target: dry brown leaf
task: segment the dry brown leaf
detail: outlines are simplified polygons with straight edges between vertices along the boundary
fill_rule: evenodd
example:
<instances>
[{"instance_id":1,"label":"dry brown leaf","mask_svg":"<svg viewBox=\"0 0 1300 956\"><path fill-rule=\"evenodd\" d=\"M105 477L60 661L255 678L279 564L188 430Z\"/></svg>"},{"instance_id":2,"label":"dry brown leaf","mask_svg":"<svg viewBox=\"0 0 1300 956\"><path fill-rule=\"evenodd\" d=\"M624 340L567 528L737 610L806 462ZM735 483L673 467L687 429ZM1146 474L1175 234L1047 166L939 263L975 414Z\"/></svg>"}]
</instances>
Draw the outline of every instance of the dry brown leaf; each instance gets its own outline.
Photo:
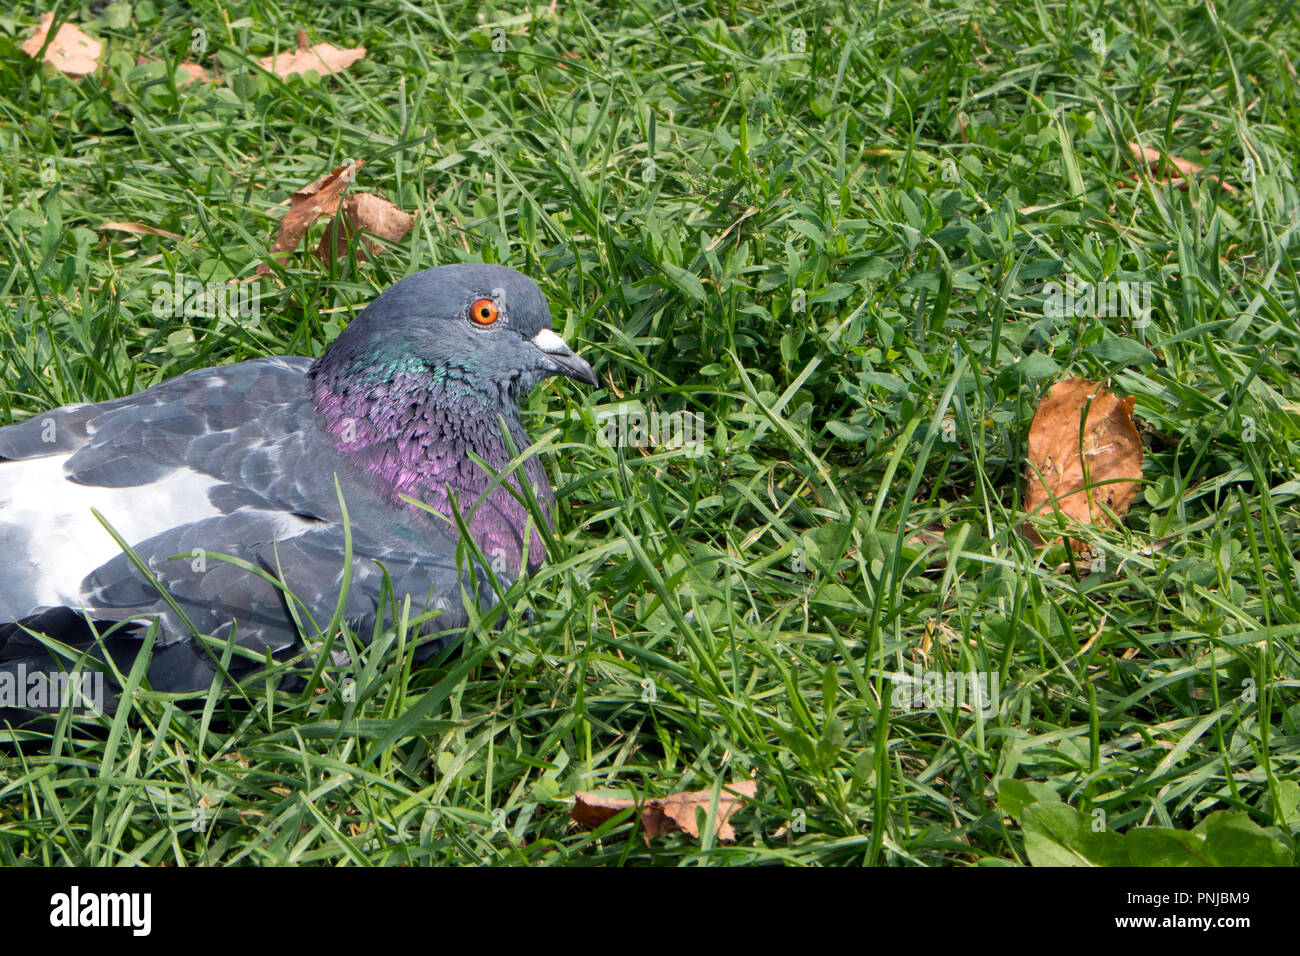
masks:
<instances>
[{"instance_id":1,"label":"dry brown leaf","mask_svg":"<svg viewBox=\"0 0 1300 956\"><path fill-rule=\"evenodd\" d=\"M263 58L259 62L262 68L284 79L295 73L303 73L313 70L323 75L339 72L366 56L365 47L341 49L327 43L309 45L305 31L299 30L297 34L297 50Z\"/></svg>"},{"instance_id":2,"label":"dry brown leaf","mask_svg":"<svg viewBox=\"0 0 1300 956\"><path fill-rule=\"evenodd\" d=\"M205 82L211 82L210 77L202 66L189 61L184 61L177 64L178 71L184 75L178 76L178 84L185 85L196 81ZM152 62L156 62L156 58L140 55L135 58L135 66L142 66Z\"/></svg>"},{"instance_id":3,"label":"dry brown leaf","mask_svg":"<svg viewBox=\"0 0 1300 956\"><path fill-rule=\"evenodd\" d=\"M921 528L912 533L904 542L904 546L919 550L924 550L932 546L938 546L941 551L947 546L944 534L945 528L939 523L935 523L927 528Z\"/></svg>"},{"instance_id":4,"label":"dry brown leaf","mask_svg":"<svg viewBox=\"0 0 1300 956\"><path fill-rule=\"evenodd\" d=\"M188 78L182 81L187 84L194 81L205 82L209 82L209 77L205 69L200 65L187 61L178 64L178 70L186 74Z\"/></svg>"},{"instance_id":5,"label":"dry brown leaf","mask_svg":"<svg viewBox=\"0 0 1300 956\"><path fill-rule=\"evenodd\" d=\"M707 814L712 797L711 789L676 794L666 798L647 800L642 807L641 822L647 846L653 838L681 831L699 839L698 809ZM637 805L635 800L610 797L588 792L577 792L571 818L578 823L592 828L622 812ZM719 841L733 842L736 834L729 820L747 799L753 799L757 790L757 781L750 779L727 784L719 794L717 812L714 822L714 833Z\"/></svg>"},{"instance_id":6,"label":"dry brown leaf","mask_svg":"<svg viewBox=\"0 0 1300 956\"><path fill-rule=\"evenodd\" d=\"M1131 417L1134 405L1134 397L1118 398L1101 384L1077 377L1055 383L1040 403L1030 428L1024 511L1031 515L1052 515L1054 503L1069 518L1084 524L1109 524L1102 504L1121 518L1129 509L1138 494L1144 448ZM1027 522L1023 531L1032 544L1043 545L1043 540ZM1081 442L1080 423L1084 407L1090 402ZM1085 549L1081 542L1071 542L1076 551Z\"/></svg>"},{"instance_id":7,"label":"dry brown leaf","mask_svg":"<svg viewBox=\"0 0 1300 956\"><path fill-rule=\"evenodd\" d=\"M680 829L697 839L699 834L696 810L701 807L707 814L712 795L711 789L673 795L661 801L655 800L649 802L642 815L642 822L648 842L651 837L669 834ZM719 793L714 835L723 842L735 841L735 833L729 821L745 800L755 798L758 782L750 779L730 784Z\"/></svg>"},{"instance_id":8,"label":"dry brown leaf","mask_svg":"<svg viewBox=\"0 0 1300 956\"><path fill-rule=\"evenodd\" d=\"M579 791L575 795L575 804L571 812L571 819L582 826L593 828L598 826L625 810L636 806L636 800L604 796L597 793Z\"/></svg>"},{"instance_id":9,"label":"dry brown leaf","mask_svg":"<svg viewBox=\"0 0 1300 956\"><path fill-rule=\"evenodd\" d=\"M51 63L63 73L76 77L82 77L94 71L98 64L98 58L102 51L102 44L84 33L76 26L70 23L62 23L46 50L43 59ZM53 12L42 13L37 32L20 47L28 56L36 57L44 44L53 22Z\"/></svg>"},{"instance_id":10,"label":"dry brown leaf","mask_svg":"<svg viewBox=\"0 0 1300 956\"><path fill-rule=\"evenodd\" d=\"M1188 160L1170 155L1166 158L1176 171L1177 175L1163 177L1157 181L1161 184L1172 184L1183 191L1188 188L1187 179L1203 171L1202 167ZM1137 161L1147 166L1152 175L1157 174L1165 156L1157 148L1145 147L1130 141L1128 145L1133 156ZM1226 193L1235 194L1236 190L1232 185L1211 174L1208 178L1220 184Z\"/></svg>"},{"instance_id":11,"label":"dry brown leaf","mask_svg":"<svg viewBox=\"0 0 1300 956\"><path fill-rule=\"evenodd\" d=\"M138 222L108 222L100 224L99 229L105 231L116 231L136 234L153 235L178 240L184 238L177 234Z\"/></svg>"},{"instance_id":12,"label":"dry brown leaf","mask_svg":"<svg viewBox=\"0 0 1300 956\"><path fill-rule=\"evenodd\" d=\"M1160 151L1152 147L1144 147L1139 144L1130 142L1129 147L1135 159L1153 168L1159 165L1163 157ZM1190 161L1170 154L1169 160L1182 177L1189 177L1202 171L1202 167Z\"/></svg>"},{"instance_id":13,"label":"dry brown leaf","mask_svg":"<svg viewBox=\"0 0 1300 956\"><path fill-rule=\"evenodd\" d=\"M373 194L363 193L348 196L343 202L342 217L336 217L326 230L317 249L317 254L323 261L332 256L336 258L346 257L351 236L358 232L368 233L361 240L364 249L357 248L357 258L362 260L368 259L365 250L377 255L387 251L385 246L368 237L372 235L397 243L405 237L412 227L415 219L387 200Z\"/></svg>"},{"instance_id":14,"label":"dry brown leaf","mask_svg":"<svg viewBox=\"0 0 1300 956\"><path fill-rule=\"evenodd\" d=\"M298 190L289 199L289 210L282 221L275 241L272 248L275 253L290 253L296 248L312 222L323 216L331 217L335 214L341 194L355 178L357 171L365 164L363 159L339 167ZM269 266L264 262L257 271L260 276L270 272ZM287 260L287 255L276 255L276 260L282 263Z\"/></svg>"}]
</instances>

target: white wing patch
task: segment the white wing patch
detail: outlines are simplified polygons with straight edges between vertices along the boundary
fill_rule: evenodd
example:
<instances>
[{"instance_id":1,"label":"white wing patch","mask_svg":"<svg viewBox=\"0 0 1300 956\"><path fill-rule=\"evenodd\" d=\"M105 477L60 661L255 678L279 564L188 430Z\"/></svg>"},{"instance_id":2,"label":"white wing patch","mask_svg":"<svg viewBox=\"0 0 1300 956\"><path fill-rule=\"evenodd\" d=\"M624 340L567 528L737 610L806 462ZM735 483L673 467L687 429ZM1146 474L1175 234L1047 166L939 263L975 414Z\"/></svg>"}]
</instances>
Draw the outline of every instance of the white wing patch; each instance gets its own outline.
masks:
<instances>
[{"instance_id":1,"label":"white wing patch","mask_svg":"<svg viewBox=\"0 0 1300 956\"><path fill-rule=\"evenodd\" d=\"M36 571L37 591L32 597L37 606L79 605L81 581L93 570L122 552L117 543L90 511L94 507L129 544L135 544L175 526L221 514L209 501L208 492L220 481L191 469L178 468L159 480L141 486L114 488L80 485L67 480L63 468L70 455L0 462L0 524L14 525L23 530L29 549L28 554L7 556Z\"/></svg>"}]
</instances>

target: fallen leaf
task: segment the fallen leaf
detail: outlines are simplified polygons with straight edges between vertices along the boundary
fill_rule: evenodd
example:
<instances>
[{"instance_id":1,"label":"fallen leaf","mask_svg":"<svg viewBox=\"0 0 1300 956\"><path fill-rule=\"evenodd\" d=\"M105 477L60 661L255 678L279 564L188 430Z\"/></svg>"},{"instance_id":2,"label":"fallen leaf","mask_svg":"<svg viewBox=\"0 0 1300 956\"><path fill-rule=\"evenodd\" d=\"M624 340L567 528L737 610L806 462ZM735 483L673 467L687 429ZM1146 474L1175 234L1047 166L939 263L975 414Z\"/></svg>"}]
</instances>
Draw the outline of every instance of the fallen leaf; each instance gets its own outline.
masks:
<instances>
[{"instance_id":1,"label":"fallen leaf","mask_svg":"<svg viewBox=\"0 0 1300 956\"><path fill-rule=\"evenodd\" d=\"M284 79L293 74L314 71L324 75L340 72L365 56L367 50L363 47L341 49L327 43L309 45L305 31L299 30L297 34L297 49L292 52L262 58L259 63L262 68Z\"/></svg>"},{"instance_id":2,"label":"fallen leaf","mask_svg":"<svg viewBox=\"0 0 1300 956\"><path fill-rule=\"evenodd\" d=\"M661 801L651 800L641 816L647 840L654 836L665 835L679 829L696 838L700 836L696 813L697 807L707 812L712 796L711 789L673 795ZM716 837L723 842L735 841L735 833L729 821L745 800L756 796L757 782L751 779L727 785L719 794L717 813L714 823Z\"/></svg>"},{"instance_id":3,"label":"fallen leaf","mask_svg":"<svg viewBox=\"0 0 1300 956\"><path fill-rule=\"evenodd\" d=\"M178 70L183 72L189 77L182 82L186 83L195 82L209 82L209 76L203 67L197 64L187 61L178 64Z\"/></svg>"},{"instance_id":4,"label":"fallen leaf","mask_svg":"<svg viewBox=\"0 0 1300 956\"><path fill-rule=\"evenodd\" d=\"M598 826L622 812L637 805L635 800L605 796L595 793L578 791L575 795L575 804L571 812L571 819L582 826L593 828Z\"/></svg>"},{"instance_id":5,"label":"fallen leaf","mask_svg":"<svg viewBox=\"0 0 1300 956\"><path fill-rule=\"evenodd\" d=\"M647 800L642 807L641 820L644 838L648 846L651 839L682 831L695 838L700 837L697 810L707 814L713 792L707 789L676 794L666 798ZM637 805L635 800L603 796L595 793L577 792L571 818L578 823L592 828L622 812ZM722 842L733 842L736 834L729 820L746 800L756 796L757 781L750 779L726 785L719 794L714 827L715 836Z\"/></svg>"},{"instance_id":6,"label":"fallen leaf","mask_svg":"<svg viewBox=\"0 0 1300 956\"><path fill-rule=\"evenodd\" d=\"M62 23L46 49L43 58L65 74L76 77L88 75L96 69L98 58L102 51L102 44L84 33L76 26L70 23ZM45 43L53 22L53 12L42 13L36 33L23 44L21 48L29 57L36 57Z\"/></svg>"},{"instance_id":7,"label":"fallen leaf","mask_svg":"<svg viewBox=\"0 0 1300 956\"><path fill-rule=\"evenodd\" d=\"M1172 184L1183 191L1188 188L1187 179L1203 171L1203 167L1183 158L1169 155L1167 159L1178 175L1164 177L1157 181L1163 184ZM1157 148L1145 147L1130 141L1128 145L1133 156L1137 161L1147 166L1152 175L1158 174L1162 161L1166 158ZM1208 178L1221 185L1225 192L1235 195L1236 189L1232 185L1221 180L1216 176L1210 175Z\"/></svg>"},{"instance_id":8,"label":"fallen leaf","mask_svg":"<svg viewBox=\"0 0 1300 956\"><path fill-rule=\"evenodd\" d=\"M412 227L414 219L389 201L373 194L363 193L348 196L343 202L342 216L337 216L326 230L317 249L317 255L323 260L346 256L351 237L358 232L367 233L360 242L373 254L382 254L387 249L369 236L373 235L396 243L405 237ZM365 250L358 248L357 259L368 259Z\"/></svg>"},{"instance_id":9,"label":"fallen leaf","mask_svg":"<svg viewBox=\"0 0 1300 956\"><path fill-rule=\"evenodd\" d=\"M184 61L177 64L178 70L184 75L178 78L180 85L186 85L194 81L210 82L210 78L205 69L198 64L188 61ZM140 55L135 58L135 66L142 66L152 62L157 62L156 58Z\"/></svg>"},{"instance_id":10,"label":"fallen leaf","mask_svg":"<svg viewBox=\"0 0 1300 956\"><path fill-rule=\"evenodd\" d=\"M99 229L105 231L116 231L137 234L153 235L178 240L184 237L174 233L141 223L133 222L107 222L100 225Z\"/></svg>"},{"instance_id":11,"label":"fallen leaf","mask_svg":"<svg viewBox=\"0 0 1300 956\"><path fill-rule=\"evenodd\" d=\"M1152 147L1144 147L1139 144L1130 142L1129 146L1134 158L1154 168L1160 164L1164 154ZM1170 155L1169 160L1183 177L1189 177L1202 171L1202 167L1188 160L1175 156Z\"/></svg>"},{"instance_id":12,"label":"fallen leaf","mask_svg":"<svg viewBox=\"0 0 1300 956\"><path fill-rule=\"evenodd\" d=\"M941 549L945 548L946 542L944 535L945 528L939 523L934 523L928 528L920 528L903 541L905 547L922 550L932 546L937 546Z\"/></svg>"},{"instance_id":13,"label":"fallen leaf","mask_svg":"<svg viewBox=\"0 0 1300 956\"><path fill-rule=\"evenodd\" d=\"M272 249L274 253L288 253L296 249L311 223L322 216L331 217L335 214L341 194L355 178L357 171L365 164L363 159L339 167L298 190L289 198L289 210L282 221ZM258 275L270 273L270 267L264 262L257 270ZM287 260L287 255L276 255L276 260L281 263Z\"/></svg>"},{"instance_id":14,"label":"fallen leaf","mask_svg":"<svg viewBox=\"0 0 1300 956\"><path fill-rule=\"evenodd\" d=\"M1056 383L1041 400L1030 428L1024 511L1030 515L1052 515L1055 506L1067 517L1082 524L1109 524L1102 504L1120 518L1127 512L1138 494L1143 454L1143 445L1131 417L1134 405L1134 397L1118 398L1101 384L1077 377ZM1027 521L1024 526L1024 534L1035 546L1046 543ZM1087 404L1087 416L1081 437L1080 422ZM1086 549L1082 542L1070 542L1077 552Z\"/></svg>"}]
</instances>

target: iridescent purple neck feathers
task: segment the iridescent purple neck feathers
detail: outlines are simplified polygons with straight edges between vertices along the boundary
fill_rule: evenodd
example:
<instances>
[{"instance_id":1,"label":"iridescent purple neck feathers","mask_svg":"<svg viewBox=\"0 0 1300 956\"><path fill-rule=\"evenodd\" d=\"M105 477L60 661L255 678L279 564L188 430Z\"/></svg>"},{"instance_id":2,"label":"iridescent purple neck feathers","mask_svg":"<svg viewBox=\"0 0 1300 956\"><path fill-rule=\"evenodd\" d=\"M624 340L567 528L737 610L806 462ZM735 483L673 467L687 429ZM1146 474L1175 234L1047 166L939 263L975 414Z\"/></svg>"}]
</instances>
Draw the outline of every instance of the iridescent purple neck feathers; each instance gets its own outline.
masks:
<instances>
[{"instance_id":1,"label":"iridescent purple neck feathers","mask_svg":"<svg viewBox=\"0 0 1300 956\"><path fill-rule=\"evenodd\" d=\"M415 359L377 360L361 368L336 368L325 357L310 372L310 394L324 430L340 452L375 478L394 505L428 518L421 510L401 499L402 494L425 503L451 518L454 496L474 538L496 573L519 576L528 510L502 485L485 495L491 476L468 455L471 451L499 472L511 459L501 435L498 415L504 416L516 447L520 452L531 443L518 417L517 396L495 385L489 393L476 386L467 369L432 368ZM522 466L549 523L553 523L553 493L541 462L534 456ZM542 541L534 528L529 548L529 570L534 570L545 558ZM513 474L508 482L518 490L518 479Z\"/></svg>"}]
</instances>

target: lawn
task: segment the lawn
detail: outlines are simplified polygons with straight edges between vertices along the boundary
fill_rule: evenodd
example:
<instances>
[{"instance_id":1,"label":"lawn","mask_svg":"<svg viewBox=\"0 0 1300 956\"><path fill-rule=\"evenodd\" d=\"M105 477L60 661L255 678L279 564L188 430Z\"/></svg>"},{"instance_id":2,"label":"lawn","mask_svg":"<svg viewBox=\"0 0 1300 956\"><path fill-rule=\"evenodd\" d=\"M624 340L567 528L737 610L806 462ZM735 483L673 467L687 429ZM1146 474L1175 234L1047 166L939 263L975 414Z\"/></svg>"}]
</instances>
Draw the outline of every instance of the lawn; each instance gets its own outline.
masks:
<instances>
[{"instance_id":1,"label":"lawn","mask_svg":"<svg viewBox=\"0 0 1300 956\"><path fill-rule=\"evenodd\" d=\"M407 630L383 633L304 696L269 692L264 681L188 703L138 686L116 717L0 749L0 864L1014 865L1064 862L1295 864L1300 824L1300 278L1300 201L1293 158L1300 150L1300 10L1264 2L1096 4L624 2L495 3L59 3L57 9L105 45L96 72L74 80L20 52L42 9L22 2L0 18L0 425L62 404L120 397L189 370L266 355L316 355L377 291L428 265L472 260L511 264L542 284L559 332L597 369L598 389L550 379L523 410L561 501L551 561L472 628L460 657L413 669ZM1122 523L1075 531L1090 553L1030 544L1021 528L1028 426L1045 390L1080 375L1132 397L1146 453L1138 499ZM295 189L360 159L354 190L379 194L415 216L414 229L382 255L315 258L323 223L269 276L255 279ZM700 789L715 821L730 784L754 778L758 793L734 813L735 841L677 833L647 841L632 810L592 829L570 823L577 791L647 800ZM338 74L275 77L258 60L295 47L298 31L366 56ZM247 278L255 309L168 308L177 281L220 289ZM1110 285L1150 309L1115 308L1054 293ZM184 60L202 64L211 81L185 83Z\"/></svg>"}]
</instances>

